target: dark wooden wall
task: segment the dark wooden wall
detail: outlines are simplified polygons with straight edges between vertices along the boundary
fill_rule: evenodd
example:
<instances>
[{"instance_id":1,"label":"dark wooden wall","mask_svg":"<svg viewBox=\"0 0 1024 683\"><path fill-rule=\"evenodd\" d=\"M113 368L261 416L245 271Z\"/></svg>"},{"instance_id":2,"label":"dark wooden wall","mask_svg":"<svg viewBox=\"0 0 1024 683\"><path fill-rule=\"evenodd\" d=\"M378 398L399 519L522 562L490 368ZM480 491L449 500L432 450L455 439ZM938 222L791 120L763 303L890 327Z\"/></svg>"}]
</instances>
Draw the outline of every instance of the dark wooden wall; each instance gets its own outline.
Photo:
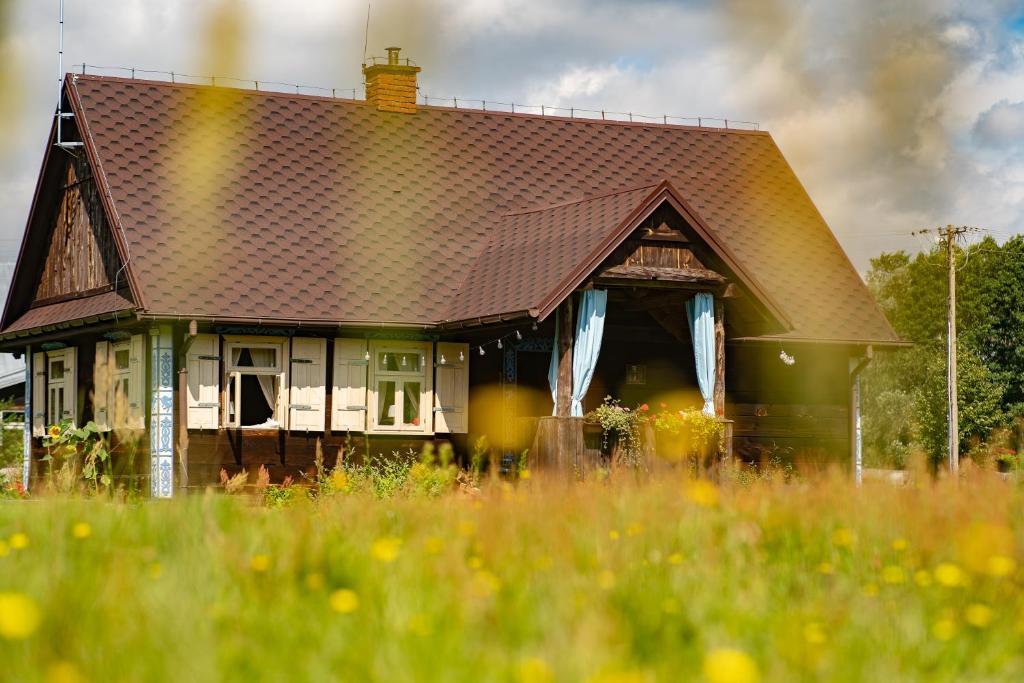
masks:
<instances>
[{"instance_id":1,"label":"dark wooden wall","mask_svg":"<svg viewBox=\"0 0 1024 683\"><path fill-rule=\"evenodd\" d=\"M107 225L100 198L89 168L84 160L69 159L64 176L64 188L49 236L49 244L33 302L45 302L112 286L120 265L112 233Z\"/></svg>"}]
</instances>

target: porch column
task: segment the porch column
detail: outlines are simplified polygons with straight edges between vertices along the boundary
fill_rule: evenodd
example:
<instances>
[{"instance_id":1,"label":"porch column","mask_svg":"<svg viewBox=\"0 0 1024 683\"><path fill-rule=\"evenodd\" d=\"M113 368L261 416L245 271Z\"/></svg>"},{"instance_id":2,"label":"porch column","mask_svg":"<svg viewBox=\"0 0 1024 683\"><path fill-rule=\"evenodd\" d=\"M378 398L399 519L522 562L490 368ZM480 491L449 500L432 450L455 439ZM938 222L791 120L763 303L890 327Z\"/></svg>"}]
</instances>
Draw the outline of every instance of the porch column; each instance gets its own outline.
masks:
<instances>
[{"instance_id":1,"label":"porch column","mask_svg":"<svg viewBox=\"0 0 1024 683\"><path fill-rule=\"evenodd\" d=\"M572 294L559 305L557 318L558 356L558 374L555 405L555 416L562 418L570 416L570 411L572 391L572 377L574 326L573 303Z\"/></svg>"},{"instance_id":2,"label":"porch column","mask_svg":"<svg viewBox=\"0 0 1024 683\"><path fill-rule=\"evenodd\" d=\"M714 303L715 333L715 368L714 401L715 415L721 418L725 416L725 342L724 319L724 303L720 297L715 297Z\"/></svg>"},{"instance_id":3,"label":"porch column","mask_svg":"<svg viewBox=\"0 0 1024 683\"><path fill-rule=\"evenodd\" d=\"M174 423L173 378L174 362L172 330L169 326L150 328L150 416L149 425L151 472L151 495L155 498L169 498L173 496L174 478L173 468L174 446Z\"/></svg>"},{"instance_id":4,"label":"porch column","mask_svg":"<svg viewBox=\"0 0 1024 683\"><path fill-rule=\"evenodd\" d=\"M33 415L32 395L33 391L32 384L33 367L32 363L33 357L31 344L25 347L25 386L24 409L23 450L22 475L22 485L25 491L29 490L31 470Z\"/></svg>"}]
</instances>

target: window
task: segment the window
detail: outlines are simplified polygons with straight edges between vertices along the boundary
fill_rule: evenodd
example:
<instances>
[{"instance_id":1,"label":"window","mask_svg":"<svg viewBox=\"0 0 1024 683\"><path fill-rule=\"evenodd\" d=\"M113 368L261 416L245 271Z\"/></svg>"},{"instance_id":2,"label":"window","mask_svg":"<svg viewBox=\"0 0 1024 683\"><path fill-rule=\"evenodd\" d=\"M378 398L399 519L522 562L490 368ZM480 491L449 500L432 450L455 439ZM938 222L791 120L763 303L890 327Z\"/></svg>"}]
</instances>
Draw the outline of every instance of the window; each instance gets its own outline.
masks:
<instances>
[{"instance_id":1,"label":"window","mask_svg":"<svg viewBox=\"0 0 1024 683\"><path fill-rule=\"evenodd\" d=\"M144 392L146 367L145 358L146 335L139 334L110 342L103 340L97 342L96 347L91 399L93 404L93 418L101 432L112 429L141 429L145 427L145 409Z\"/></svg>"},{"instance_id":2,"label":"window","mask_svg":"<svg viewBox=\"0 0 1024 683\"><path fill-rule=\"evenodd\" d=\"M288 339L276 337L225 337L225 377L226 395L224 424L230 427L276 429L284 427L286 398L283 389L288 385L285 359Z\"/></svg>"},{"instance_id":3,"label":"window","mask_svg":"<svg viewBox=\"0 0 1024 683\"><path fill-rule=\"evenodd\" d=\"M408 432L429 433L434 430L431 422L433 366L432 359L432 345L428 342L370 342L369 354L372 360L371 369L369 430L381 432Z\"/></svg>"},{"instance_id":4,"label":"window","mask_svg":"<svg viewBox=\"0 0 1024 683\"><path fill-rule=\"evenodd\" d=\"M64 420L69 420L74 424L77 419L77 350L72 347L33 354L33 382L32 401L33 435L43 436L46 426L59 423Z\"/></svg>"},{"instance_id":5,"label":"window","mask_svg":"<svg viewBox=\"0 0 1024 683\"><path fill-rule=\"evenodd\" d=\"M65 380L65 360L63 356L55 358L51 356L48 360L48 413L47 420L49 424L55 424L60 422L64 415L66 393Z\"/></svg>"}]
</instances>

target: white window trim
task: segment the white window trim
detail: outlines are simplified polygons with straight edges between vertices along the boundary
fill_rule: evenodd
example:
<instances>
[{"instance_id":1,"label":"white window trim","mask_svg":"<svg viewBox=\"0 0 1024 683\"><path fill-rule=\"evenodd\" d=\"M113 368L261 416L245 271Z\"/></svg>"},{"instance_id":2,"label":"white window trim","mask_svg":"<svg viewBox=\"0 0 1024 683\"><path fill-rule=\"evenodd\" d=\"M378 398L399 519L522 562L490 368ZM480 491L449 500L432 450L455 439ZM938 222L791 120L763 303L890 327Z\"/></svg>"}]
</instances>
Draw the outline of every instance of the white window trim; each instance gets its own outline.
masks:
<instances>
[{"instance_id":1,"label":"white window trim","mask_svg":"<svg viewBox=\"0 0 1024 683\"><path fill-rule=\"evenodd\" d=\"M77 395L77 351L75 347L66 347L61 349L46 351L46 365L45 369L46 387L45 395L46 403L45 415L47 425L59 424L65 418L66 413L70 413L70 422L77 427L78 418ZM54 415L53 391L57 388L63 389L62 410L60 415ZM64 371L60 380L53 379L51 372L51 363L58 359L64 362ZM70 410L66 409L70 401Z\"/></svg>"},{"instance_id":2,"label":"white window trim","mask_svg":"<svg viewBox=\"0 0 1024 683\"><path fill-rule=\"evenodd\" d=\"M288 399L289 387L289 337L283 337L232 335L223 335L223 364L222 383L224 393L222 423L225 428L238 429L266 429L287 430L289 409ZM230 421L230 385L234 385L235 397L239 394L242 374L274 376L278 378L276 402L274 408L273 417L278 423L277 427L240 426ZM258 348L269 348L277 351L276 357L277 361L273 368L240 367L232 365L233 351L235 347ZM240 415L240 406L236 406L236 415Z\"/></svg>"},{"instance_id":3,"label":"white window trim","mask_svg":"<svg viewBox=\"0 0 1024 683\"><path fill-rule=\"evenodd\" d=\"M367 416L367 434L404 434L427 435L433 434L433 342L393 340L370 340L368 350L370 355L367 388L368 405ZM396 416L401 406L400 392L405 381L420 382L419 425L378 425L379 408L378 381L396 381ZM416 373L411 372L378 370L378 357L380 353L410 354L421 356L420 372Z\"/></svg>"}]
</instances>

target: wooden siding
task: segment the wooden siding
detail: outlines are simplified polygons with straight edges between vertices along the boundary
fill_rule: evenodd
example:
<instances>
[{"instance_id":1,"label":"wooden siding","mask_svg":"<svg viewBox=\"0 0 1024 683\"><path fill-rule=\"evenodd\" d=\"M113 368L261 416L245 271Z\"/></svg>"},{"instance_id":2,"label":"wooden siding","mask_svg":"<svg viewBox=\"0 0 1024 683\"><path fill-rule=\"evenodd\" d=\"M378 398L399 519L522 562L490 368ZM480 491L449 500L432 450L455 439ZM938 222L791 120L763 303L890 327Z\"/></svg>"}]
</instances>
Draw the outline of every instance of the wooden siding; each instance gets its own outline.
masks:
<instances>
[{"instance_id":1,"label":"wooden siding","mask_svg":"<svg viewBox=\"0 0 1024 683\"><path fill-rule=\"evenodd\" d=\"M84 159L68 160L64 176L64 187L49 235L49 241L45 261L35 293L34 304L56 300L78 294L112 287L120 264L112 234L107 224L100 198L89 168Z\"/></svg>"}]
</instances>

